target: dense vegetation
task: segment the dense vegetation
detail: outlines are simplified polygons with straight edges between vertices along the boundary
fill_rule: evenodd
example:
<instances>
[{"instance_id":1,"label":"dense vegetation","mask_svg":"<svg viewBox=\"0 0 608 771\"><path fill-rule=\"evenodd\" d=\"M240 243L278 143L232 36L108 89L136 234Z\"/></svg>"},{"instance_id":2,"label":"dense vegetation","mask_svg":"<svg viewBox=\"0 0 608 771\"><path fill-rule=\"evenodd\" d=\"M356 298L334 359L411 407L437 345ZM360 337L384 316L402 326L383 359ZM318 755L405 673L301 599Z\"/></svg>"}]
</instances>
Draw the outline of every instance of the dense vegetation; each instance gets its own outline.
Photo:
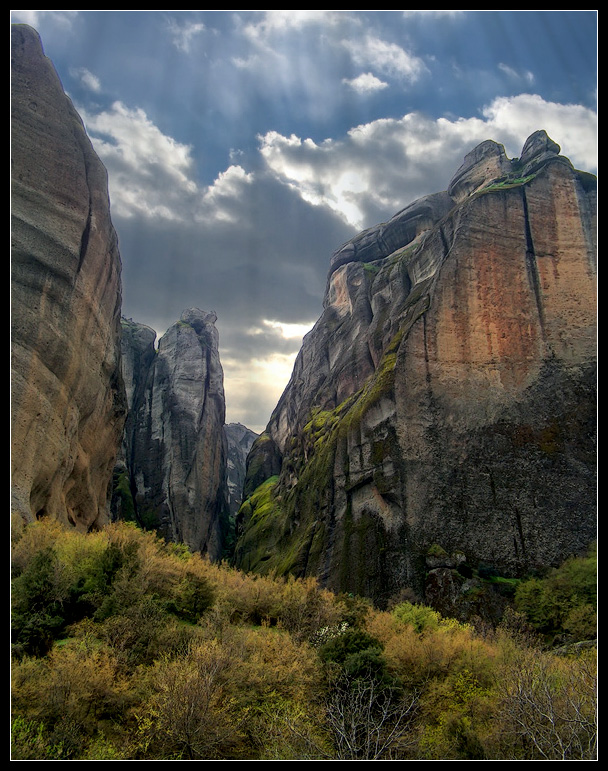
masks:
<instances>
[{"instance_id":1,"label":"dense vegetation","mask_svg":"<svg viewBox=\"0 0 608 771\"><path fill-rule=\"evenodd\" d=\"M12 759L177 759L591 759L595 757L595 648L580 645L557 651L549 642L595 637L595 555L568 562L562 569L521 583L516 592L517 605L496 629L483 629L451 620L422 605L402 602L382 612L356 596L336 597L309 580L279 579L249 575L209 561L123 522L89 535L67 532L49 521L14 528L12 550L13 672Z\"/></svg>"}]
</instances>

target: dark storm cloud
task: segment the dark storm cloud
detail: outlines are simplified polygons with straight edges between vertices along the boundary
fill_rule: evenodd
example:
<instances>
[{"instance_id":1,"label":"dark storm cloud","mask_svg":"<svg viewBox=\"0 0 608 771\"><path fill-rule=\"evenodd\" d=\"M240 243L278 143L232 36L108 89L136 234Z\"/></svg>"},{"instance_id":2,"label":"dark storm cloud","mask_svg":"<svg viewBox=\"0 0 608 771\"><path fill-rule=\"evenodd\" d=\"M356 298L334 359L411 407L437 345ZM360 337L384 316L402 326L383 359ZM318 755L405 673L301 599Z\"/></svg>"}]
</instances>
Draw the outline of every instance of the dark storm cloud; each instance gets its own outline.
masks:
<instances>
[{"instance_id":1,"label":"dark storm cloud","mask_svg":"<svg viewBox=\"0 0 608 771\"><path fill-rule=\"evenodd\" d=\"M224 213L229 219L201 218L197 221L114 216L120 239L120 247L123 258L123 281L131 315L161 331L178 318L183 308L195 305L218 312L220 326L248 328L261 324L263 319L295 323L313 322L319 314L331 252L355 232L335 214L304 202L294 190L271 178L245 184L238 197Z\"/></svg>"}]
</instances>

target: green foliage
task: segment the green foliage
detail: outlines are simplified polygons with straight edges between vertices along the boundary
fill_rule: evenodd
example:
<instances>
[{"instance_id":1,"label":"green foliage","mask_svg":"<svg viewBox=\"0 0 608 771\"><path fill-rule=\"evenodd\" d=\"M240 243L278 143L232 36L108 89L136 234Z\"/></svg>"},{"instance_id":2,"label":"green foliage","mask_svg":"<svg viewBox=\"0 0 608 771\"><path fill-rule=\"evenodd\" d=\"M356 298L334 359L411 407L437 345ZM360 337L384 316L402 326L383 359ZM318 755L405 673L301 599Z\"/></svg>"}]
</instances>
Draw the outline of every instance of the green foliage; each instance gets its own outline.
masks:
<instances>
[{"instance_id":1,"label":"green foliage","mask_svg":"<svg viewBox=\"0 0 608 771\"><path fill-rule=\"evenodd\" d=\"M536 173L523 177L507 176L482 189L479 193L479 195L493 192L497 192L510 189L515 187L519 187L527 184L535 178Z\"/></svg>"},{"instance_id":2,"label":"green foliage","mask_svg":"<svg viewBox=\"0 0 608 771\"><path fill-rule=\"evenodd\" d=\"M63 630L65 626L64 603L67 593L57 556L52 547L47 547L34 555L32 560L13 581L12 590L12 641L15 652L22 654L44 655L52 646L52 642Z\"/></svg>"},{"instance_id":3,"label":"green foliage","mask_svg":"<svg viewBox=\"0 0 608 771\"><path fill-rule=\"evenodd\" d=\"M427 606L416 603L405 602L396 606L393 610L393 614L401 623L410 625L419 633L423 632L430 629L436 629L439 625L441 621L441 616L438 612Z\"/></svg>"},{"instance_id":4,"label":"green foliage","mask_svg":"<svg viewBox=\"0 0 608 771\"><path fill-rule=\"evenodd\" d=\"M207 579L191 571L187 571L185 576L176 587L175 597L168 602L167 608L179 618L195 624L202 616L206 610L212 606L214 599L214 592Z\"/></svg>"},{"instance_id":5,"label":"green foliage","mask_svg":"<svg viewBox=\"0 0 608 771\"><path fill-rule=\"evenodd\" d=\"M135 505L130 485L129 477L126 471L121 471L114 474L113 489L114 496L118 498L120 502L119 507L121 519L132 522L136 521Z\"/></svg>"},{"instance_id":6,"label":"green foliage","mask_svg":"<svg viewBox=\"0 0 608 771\"><path fill-rule=\"evenodd\" d=\"M586 557L571 557L560 567L552 570L543 578L533 577L521 582L515 593L515 601L517 609L524 613L534 628L545 635L567 635L575 640L587 640L596 638L597 628L596 610L597 606L597 556L595 546Z\"/></svg>"},{"instance_id":7,"label":"green foliage","mask_svg":"<svg viewBox=\"0 0 608 771\"><path fill-rule=\"evenodd\" d=\"M402 602L388 613L355 595L335 595L319 587L314 580L252 575L218 564L127 523L115 523L96 533L82 534L43 520L13 532L12 760L176 760L529 759L592 759L595 745L595 652L573 656L541 649L512 621L481 637L471 628L418 603ZM567 610L561 621L564 630L587 624L594 601L594 562L572 560L545 578ZM521 595L541 618L550 606L542 580L538 579ZM270 483L256 499L262 509L273 501ZM260 519L275 516L269 509Z\"/></svg>"},{"instance_id":8,"label":"green foliage","mask_svg":"<svg viewBox=\"0 0 608 771\"><path fill-rule=\"evenodd\" d=\"M360 629L355 628L347 630L324 645L319 652L320 657L323 661L336 663L345 665L349 659L361 653L370 651L379 652L381 648L379 641L374 638L368 633Z\"/></svg>"},{"instance_id":9,"label":"green foliage","mask_svg":"<svg viewBox=\"0 0 608 771\"><path fill-rule=\"evenodd\" d=\"M30 721L18 716L12 721L11 730L11 760L54 760L62 758L62 747L52 744L42 722Z\"/></svg>"}]
</instances>

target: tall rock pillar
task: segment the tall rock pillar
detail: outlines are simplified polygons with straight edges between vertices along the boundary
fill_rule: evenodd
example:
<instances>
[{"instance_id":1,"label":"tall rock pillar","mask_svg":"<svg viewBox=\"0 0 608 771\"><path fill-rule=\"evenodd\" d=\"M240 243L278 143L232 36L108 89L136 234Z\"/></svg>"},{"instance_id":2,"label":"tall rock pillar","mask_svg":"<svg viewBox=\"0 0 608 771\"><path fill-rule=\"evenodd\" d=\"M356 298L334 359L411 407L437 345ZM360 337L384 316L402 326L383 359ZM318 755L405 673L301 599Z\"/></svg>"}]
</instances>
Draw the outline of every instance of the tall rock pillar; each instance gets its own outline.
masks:
<instances>
[{"instance_id":1,"label":"tall rock pillar","mask_svg":"<svg viewBox=\"0 0 608 771\"><path fill-rule=\"evenodd\" d=\"M38 34L25 24L12 26L12 296L12 509L28 521L45 515L85 531L104 524L109 519L108 494L125 416L124 390L120 370L121 265L115 232L111 222L106 171L93 149L82 122L68 97L50 60L45 57Z\"/></svg>"}]
</instances>

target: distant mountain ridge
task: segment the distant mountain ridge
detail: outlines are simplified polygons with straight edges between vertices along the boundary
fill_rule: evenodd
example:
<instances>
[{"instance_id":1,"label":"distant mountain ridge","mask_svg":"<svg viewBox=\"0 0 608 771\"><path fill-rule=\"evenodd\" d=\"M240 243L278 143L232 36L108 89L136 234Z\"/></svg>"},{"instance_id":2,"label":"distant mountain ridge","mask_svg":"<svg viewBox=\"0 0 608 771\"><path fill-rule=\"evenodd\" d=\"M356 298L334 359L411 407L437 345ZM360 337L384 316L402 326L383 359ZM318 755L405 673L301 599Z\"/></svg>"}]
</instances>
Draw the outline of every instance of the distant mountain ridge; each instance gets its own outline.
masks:
<instances>
[{"instance_id":1,"label":"distant mountain ridge","mask_svg":"<svg viewBox=\"0 0 608 771\"><path fill-rule=\"evenodd\" d=\"M328 588L362 594L384 603L405 589L426 600L464 597L470 577L484 565L504 576L516 576L534 568L557 564L571 554L583 553L595 536L596 270L596 178L575 168L542 129L528 137L520 158L510 160L497 142L485 141L468 154L445 191L415 201L387 222L366 230L338 249L331 258L323 314L304 341L290 382L249 457L244 501L239 516L235 563L246 570L316 576Z\"/></svg>"}]
</instances>

